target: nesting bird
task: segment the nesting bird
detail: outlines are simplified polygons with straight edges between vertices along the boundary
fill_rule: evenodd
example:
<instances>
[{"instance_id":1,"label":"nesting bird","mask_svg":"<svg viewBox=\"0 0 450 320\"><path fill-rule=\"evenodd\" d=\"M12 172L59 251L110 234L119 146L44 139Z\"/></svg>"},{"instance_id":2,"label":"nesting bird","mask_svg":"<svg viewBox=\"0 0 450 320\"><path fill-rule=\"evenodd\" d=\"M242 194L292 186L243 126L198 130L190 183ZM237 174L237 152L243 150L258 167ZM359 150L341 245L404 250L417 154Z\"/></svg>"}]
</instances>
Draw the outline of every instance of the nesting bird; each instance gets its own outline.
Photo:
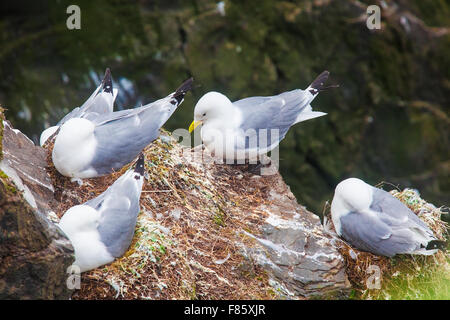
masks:
<instances>
[{"instance_id":1,"label":"nesting bird","mask_svg":"<svg viewBox=\"0 0 450 320\"><path fill-rule=\"evenodd\" d=\"M59 222L59 226L69 238L74 248L75 254L75 261L73 265L78 266L81 272L87 271L112 262L126 252L133 238L137 217L140 210L139 201L144 179L144 157L141 153L134 169L130 169L113 183L109 188L97 197L83 204L72 207L65 213Z\"/></svg>"},{"instance_id":2,"label":"nesting bird","mask_svg":"<svg viewBox=\"0 0 450 320\"><path fill-rule=\"evenodd\" d=\"M186 93L192 88L193 78L186 81L174 92L162 99L138 108L102 114L93 119L83 118L71 118L61 126L60 131L56 139L52 153L52 159L56 169L63 175L75 179L91 178L107 174L119 169L134 159L145 147L159 136L159 130L183 101Z\"/></svg>"},{"instance_id":3,"label":"nesting bird","mask_svg":"<svg viewBox=\"0 0 450 320\"><path fill-rule=\"evenodd\" d=\"M445 242L437 240L430 228L405 205L389 193L383 190L374 187L357 178L348 178L337 185L331 207L332 220L338 235L342 237L352 245L359 249L383 256L391 257L397 254L411 254L432 255L440 248L445 248Z\"/></svg>"},{"instance_id":4,"label":"nesting bird","mask_svg":"<svg viewBox=\"0 0 450 320\"><path fill-rule=\"evenodd\" d=\"M304 90L298 89L272 96L262 97L251 97L232 102L223 94L216 92L210 92L204 95L197 103L194 110L194 120L188 129L191 133L197 126L202 125L201 132L201 138L206 148L217 156L229 161L249 159L253 160L275 148L285 136L291 126L297 123L325 115L323 112L313 111L310 104L320 91L325 89L324 84L329 75L329 71L324 71Z\"/></svg>"},{"instance_id":5,"label":"nesting bird","mask_svg":"<svg viewBox=\"0 0 450 320\"><path fill-rule=\"evenodd\" d=\"M83 118L92 119L99 115L113 112L113 105L118 93L118 89L114 88L113 89L111 73L109 68L107 68L103 79L101 83L86 101L81 106L74 109L60 120L57 125L49 127L41 133L40 140L40 146L43 146L49 137L53 135L60 127L64 123L73 118Z\"/></svg>"}]
</instances>

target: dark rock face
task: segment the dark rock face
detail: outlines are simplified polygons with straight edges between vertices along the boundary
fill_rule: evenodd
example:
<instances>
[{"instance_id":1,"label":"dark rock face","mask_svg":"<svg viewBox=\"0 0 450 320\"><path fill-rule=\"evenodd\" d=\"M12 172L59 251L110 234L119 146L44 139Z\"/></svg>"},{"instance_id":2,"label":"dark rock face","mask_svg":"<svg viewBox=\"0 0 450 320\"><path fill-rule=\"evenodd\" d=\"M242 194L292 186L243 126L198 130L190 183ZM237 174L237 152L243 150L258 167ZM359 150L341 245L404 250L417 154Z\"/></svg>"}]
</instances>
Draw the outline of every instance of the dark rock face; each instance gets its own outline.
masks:
<instances>
[{"instance_id":1,"label":"dark rock face","mask_svg":"<svg viewBox=\"0 0 450 320\"><path fill-rule=\"evenodd\" d=\"M22 184L24 189L27 190L26 199L32 207L36 208L40 211L46 213L50 211L49 201L53 201L53 194L54 190L49 176L45 170L46 162L46 150L37 146L26 136L16 129L13 129L8 121L4 121L3 144L3 159L1 169L17 183ZM18 177L22 183L16 181ZM18 186L20 190L23 187Z\"/></svg>"},{"instance_id":2,"label":"dark rock face","mask_svg":"<svg viewBox=\"0 0 450 320\"><path fill-rule=\"evenodd\" d=\"M66 269L73 261L73 249L69 241L49 219L50 208L47 204L53 200L53 189L45 168L45 151L41 148L37 147L22 133L13 129L7 122L3 121L3 148L2 152L3 158L0 164L1 173L0 178L0 299L68 299L72 292L67 288L66 283L68 276Z\"/></svg>"}]
</instances>

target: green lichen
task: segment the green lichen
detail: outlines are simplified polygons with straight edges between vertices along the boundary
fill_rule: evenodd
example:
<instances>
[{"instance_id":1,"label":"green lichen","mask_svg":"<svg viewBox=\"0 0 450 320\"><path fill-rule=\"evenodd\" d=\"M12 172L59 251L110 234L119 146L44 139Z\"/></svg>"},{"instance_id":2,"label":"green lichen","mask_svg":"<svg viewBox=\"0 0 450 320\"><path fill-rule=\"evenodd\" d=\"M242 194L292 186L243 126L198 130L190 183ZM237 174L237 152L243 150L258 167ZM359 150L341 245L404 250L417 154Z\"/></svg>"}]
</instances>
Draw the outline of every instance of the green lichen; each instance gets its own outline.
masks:
<instances>
[{"instance_id":1,"label":"green lichen","mask_svg":"<svg viewBox=\"0 0 450 320\"><path fill-rule=\"evenodd\" d=\"M0 180L6 189L8 191L15 194L17 193L17 190L14 185L10 180L9 176L1 170L0 171Z\"/></svg>"},{"instance_id":2,"label":"green lichen","mask_svg":"<svg viewBox=\"0 0 450 320\"><path fill-rule=\"evenodd\" d=\"M224 214L220 212L219 212L215 214L214 213L213 220L217 226L225 227L223 226L225 226L224 218Z\"/></svg>"}]
</instances>

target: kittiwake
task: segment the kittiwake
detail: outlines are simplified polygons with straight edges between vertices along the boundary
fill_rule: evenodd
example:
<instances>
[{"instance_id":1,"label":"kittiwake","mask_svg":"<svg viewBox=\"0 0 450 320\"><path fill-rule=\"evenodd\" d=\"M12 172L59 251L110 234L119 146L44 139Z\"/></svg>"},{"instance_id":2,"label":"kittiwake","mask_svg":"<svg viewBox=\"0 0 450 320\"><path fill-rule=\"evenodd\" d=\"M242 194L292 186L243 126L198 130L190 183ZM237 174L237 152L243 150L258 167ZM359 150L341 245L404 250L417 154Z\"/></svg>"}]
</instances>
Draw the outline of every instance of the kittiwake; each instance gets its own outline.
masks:
<instances>
[{"instance_id":1,"label":"kittiwake","mask_svg":"<svg viewBox=\"0 0 450 320\"><path fill-rule=\"evenodd\" d=\"M194 79L190 78L181 85L177 90L166 97L141 107L99 115L93 119L83 118L72 118L62 125L56 139L52 153L52 159L56 169L63 175L76 180L95 177L107 174L119 169L134 159L144 148L159 136L159 130L183 101L185 95L191 88Z\"/></svg>"},{"instance_id":2,"label":"kittiwake","mask_svg":"<svg viewBox=\"0 0 450 320\"><path fill-rule=\"evenodd\" d=\"M253 160L275 148L285 136L291 126L297 123L307 120L326 115L324 112L313 111L310 104L320 91L325 90L324 83L329 75L329 71L323 71L305 90L297 89L272 96L260 97L251 97L232 102L224 95L218 92L209 92L200 98L194 109L194 120L189 128L190 133L201 124L201 138L206 148L217 157L229 161L249 159Z\"/></svg>"},{"instance_id":3,"label":"kittiwake","mask_svg":"<svg viewBox=\"0 0 450 320\"><path fill-rule=\"evenodd\" d=\"M105 75L101 83L86 101L79 107L75 108L60 120L57 124L46 129L41 133L40 140L40 146L43 146L47 139L55 133L62 124L73 118L83 118L92 119L101 114L109 113L113 112L113 105L118 93L118 89L113 87L110 69L106 68Z\"/></svg>"},{"instance_id":4,"label":"kittiwake","mask_svg":"<svg viewBox=\"0 0 450 320\"><path fill-rule=\"evenodd\" d=\"M112 262L126 252L131 243L134 234L137 217L140 210L139 201L144 179L144 156L142 152L134 169L130 169L119 178L105 191L97 197L82 204L72 207L64 214L59 223L59 227L67 236L73 245L75 253L75 259L73 266L80 267L80 272L84 272Z\"/></svg>"},{"instance_id":5,"label":"kittiwake","mask_svg":"<svg viewBox=\"0 0 450 320\"><path fill-rule=\"evenodd\" d=\"M343 238L356 248L383 256L391 257L397 254L412 254L431 255L436 253L437 249L445 247L445 242L438 240L428 226L404 204L388 192L374 187L357 178L348 178L337 185L331 207L332 220L337 234Z\"/></svg>"}]
</instances>

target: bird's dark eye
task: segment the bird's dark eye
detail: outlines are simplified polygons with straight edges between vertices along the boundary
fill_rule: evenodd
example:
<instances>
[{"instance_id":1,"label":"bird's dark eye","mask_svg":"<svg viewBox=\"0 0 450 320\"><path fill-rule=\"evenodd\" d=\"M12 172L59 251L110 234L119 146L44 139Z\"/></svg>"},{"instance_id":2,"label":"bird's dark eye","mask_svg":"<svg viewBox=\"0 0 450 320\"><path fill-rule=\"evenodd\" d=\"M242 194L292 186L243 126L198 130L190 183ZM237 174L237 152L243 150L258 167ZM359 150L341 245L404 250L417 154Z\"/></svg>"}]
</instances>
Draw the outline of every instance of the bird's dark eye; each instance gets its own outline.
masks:
<instances>
[{"instance_id":1,"label":"bird's dark eye","mask_svg":"<svg viewBox=\"0 0 450 320\"><path fill-rule=\"evenodd\" d=\"M206 116L206 113L203 113L203 116Z\"/></svg>"}]
</instances>

